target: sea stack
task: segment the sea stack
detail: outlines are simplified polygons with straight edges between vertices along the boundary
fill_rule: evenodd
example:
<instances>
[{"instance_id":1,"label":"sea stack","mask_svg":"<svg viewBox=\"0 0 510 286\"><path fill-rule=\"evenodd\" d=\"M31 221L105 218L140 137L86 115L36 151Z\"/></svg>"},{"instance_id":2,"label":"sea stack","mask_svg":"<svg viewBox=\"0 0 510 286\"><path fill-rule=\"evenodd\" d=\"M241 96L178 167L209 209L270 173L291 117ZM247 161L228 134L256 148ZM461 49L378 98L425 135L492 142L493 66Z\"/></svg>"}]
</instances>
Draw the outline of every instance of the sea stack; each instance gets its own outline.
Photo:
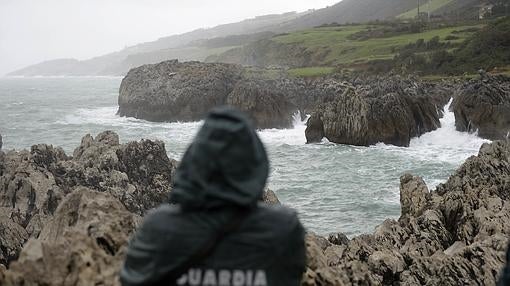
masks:
<instances>
[{"instance_id":1,"label":"sea stack","mask_svg":"<svg viewBox=\"0 0 510 286\"><path fill-rule=\"evenodd\" d=\"M434 130L440 127L440 112L448 99L445 91L435 88L411 78L391 77L354 80L350 83L338 83L339 90L334 99L318 106L312 114L307 124L306 135L308 143L320 142L323 137L334 143L364 146L372 145L381 142L398 146L408 146L412 138Z\"/></svg>"},{"instance_id":2,"label":"sea stack","mask_svg":"<svg viewBox=\"0 0 510 286\"><path fill-rule=\"evenodd\" d=\"M508 138L510 131L510 78L502 75L491 75L483 71L479 71L480 77L469 81L458 90L453 101L452 106L456 121L456 127L458 131L477 132L480 137L492 140L499 140Z\"/></svg>"}]
</instances>

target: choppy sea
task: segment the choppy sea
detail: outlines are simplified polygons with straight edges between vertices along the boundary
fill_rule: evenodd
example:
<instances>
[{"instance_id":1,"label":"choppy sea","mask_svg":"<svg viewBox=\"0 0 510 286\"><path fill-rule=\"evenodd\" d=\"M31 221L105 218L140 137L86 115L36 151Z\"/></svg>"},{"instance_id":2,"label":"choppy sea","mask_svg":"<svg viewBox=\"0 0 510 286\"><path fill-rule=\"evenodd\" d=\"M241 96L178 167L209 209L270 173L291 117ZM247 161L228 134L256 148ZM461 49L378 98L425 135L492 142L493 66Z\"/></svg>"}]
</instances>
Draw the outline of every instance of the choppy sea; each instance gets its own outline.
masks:
<instances>
[{"instance_id":1,"label":"choppy sea","mask_svg":"<svg viewBox=\"0 0 510 286\"><path fill-rule=\"evenodd\" d=\"M298 211L301 219L308 229L323 235L334 232L343 232L350 236L373 231L374 227L388 218L396 218L400 215L399 194L399 177L407 172L422 176L431 189L443 182L469 157L476 154L481 145L486 141L474 135L455 131L453 113L446 111L441 128L412 140L409 148L398 147L381 144L370 147L360 147L333 144L325 141L319 144L307 145L304 134L305 124L296 116L294 128L283 130L261 130L259 134L268 151L271 163L270 189L274 190L282 202ZM44 143L62 146L69 155L79 145L82 137L88 133L95 135L105 130L114 130L119 134L122 142L144 139L159 139L164 141L169 156L179 160L187 146L191 142L201 123L154 123L142 120L117 117L117 99L121 78L115 77L48 77L42 78L0 78L0 133L3 137L4 149L23 149L39 143Z\"/></svg>"}]
</instances>

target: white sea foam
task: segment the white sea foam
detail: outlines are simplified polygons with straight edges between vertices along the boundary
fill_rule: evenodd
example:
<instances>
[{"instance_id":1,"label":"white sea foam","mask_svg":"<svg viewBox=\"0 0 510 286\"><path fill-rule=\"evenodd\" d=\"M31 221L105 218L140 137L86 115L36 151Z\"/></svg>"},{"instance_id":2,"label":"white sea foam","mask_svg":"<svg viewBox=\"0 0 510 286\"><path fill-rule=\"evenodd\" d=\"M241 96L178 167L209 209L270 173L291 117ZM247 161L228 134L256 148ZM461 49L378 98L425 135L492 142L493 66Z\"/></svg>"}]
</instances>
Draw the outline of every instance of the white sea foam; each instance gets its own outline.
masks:
<instances>
[{"instance_id":1,"label":"white sea foam","mask_svg":"<svg viewBox=\"0 0 510 286\"><path fill-rule=\"evenodd\" d=\"M306 143L305 133L307 117L305 120L301 120L301 115L298 111L293 118L293 128L287 129L267 129L259 131L258 133L265 144L275 144L284 145L282 144L291 145L302 145Z\"/></svg>"},{"instance_id":2,"label":"white sea foam","mask_svg":"<svg viewBox=\"0 0 510 286\"><path fill-rule=\"evenodd\" d=\"M377 148L403 153L414 158L425 161L447 162L449 163L460 164L469 157L476 154L483 143L491 142L477 136L477 134L457 131L455 127L455 118L454 113L450 111L450 107L452 100L444 107L444 117L440 119L441 127L436 130L426 133L419 137L412 139L408 148L401 148L378 143Z\"/></svg>"}]
</instances>

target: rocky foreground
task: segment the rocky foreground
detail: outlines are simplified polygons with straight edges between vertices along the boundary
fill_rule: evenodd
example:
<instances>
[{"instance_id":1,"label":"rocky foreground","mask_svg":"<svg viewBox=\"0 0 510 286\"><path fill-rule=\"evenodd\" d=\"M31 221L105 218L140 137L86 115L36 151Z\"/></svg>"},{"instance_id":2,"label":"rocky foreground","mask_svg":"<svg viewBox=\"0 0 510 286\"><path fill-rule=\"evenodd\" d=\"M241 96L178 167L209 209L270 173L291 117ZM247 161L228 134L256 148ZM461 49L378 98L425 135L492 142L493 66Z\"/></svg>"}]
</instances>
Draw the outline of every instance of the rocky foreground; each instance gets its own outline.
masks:
<instances>
[{"instance_id":1,"label":"rocky foreground","mask_svg":"<svg viewBox=\"0 0 510 286\"><path fill-rule=\"evenodd\" d=\"M401 177L401 217L397 220L387 220L376 228L373 234L356 237L349 241L342 235L333 235L326 239L312 235L308 236L309 267L303 283L307 285L494 285L503 266L510 233L510 141L497 141L482 146L478 156L469 158L450 178L447 182L438 186L436 190L430 192L422 179L408 174Z\"/></svg>"},{"instance_id":2,"label":"rocky foreground","mask_svg":"<svg viewBox=\"0 0 510 286\"><path fill-rule=\"evenodd\" d=\"M0 152L0 264L7 265L17 258L24 244L29 238L46 237L44 229L54 218L63 200L78 189L89 189L105 194L109 200L115 200L128 212L138 216L166 201L168 195L171 190L171 177L177 163L168 158L162 142L145 140L120 145L118 135L112 132L104 132L94 138L89 135L83 137L81 144L74 152L72 157L67 156L61 148L43 144L32 146L31 150ZM79 212L73 214L78 221ZM51 237L59 236L53 233Z\"/></svg>"},{"instance_id":3,"label":"rocky foreground","mask_svg":"<svg viewBox=\"0 0 510 286\"><path fill-rule=\"evenodd\" d=\"M147 210L165 201L171 189L171 177L177 163L167 157L163 142L146 140L119 145L118 135L111 132L104 132L93 138L88 134L70 158L61 149L46 145L35 145L28 151L0 153L0 285L119 285L118 273L130 235L135 231L142 217ZM502 269L510 230L510 141L499 141L483 145L478 156L470 158L443 184L433 191L429 191L422 179L408 174L401 177L401 194L402 216L397 220L388 220L377 227L374 233L348 239L345 235L336 234L324 239L311 233L307 235L308 266L302 285L493 285ZM268 202L279 203L273 193L267 192L264 199Z\"/></svg>"}]
</instances>

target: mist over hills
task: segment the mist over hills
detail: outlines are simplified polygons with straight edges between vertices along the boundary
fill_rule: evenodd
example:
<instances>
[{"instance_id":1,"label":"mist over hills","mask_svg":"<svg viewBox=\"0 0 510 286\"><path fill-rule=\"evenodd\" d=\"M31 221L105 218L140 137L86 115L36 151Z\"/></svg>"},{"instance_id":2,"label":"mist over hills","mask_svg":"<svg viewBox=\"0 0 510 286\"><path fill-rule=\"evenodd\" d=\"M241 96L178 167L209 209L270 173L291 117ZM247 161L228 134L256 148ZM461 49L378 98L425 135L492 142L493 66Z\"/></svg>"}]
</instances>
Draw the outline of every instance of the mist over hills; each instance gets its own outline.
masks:
<instances>
[{"instance_id":1,"label":"mist over hills","mask_svg":"<svg viewBox=\"0 0 510 286\"><path fill-rule=\"evenodd\" d=\"M408 0L344 0L334 5L321 9L308 11L300 13L292 12L282 14L261 16L235 23L221 25L208 29L200 29L187 33L161 38L152 42L143 43L109 54L82 61L74 59L58 59L35 64L8 74L10 76L18 76L105 75L124 75L132 68L145 64L155 63L170 59L178 59L182 61L196 60L201 61L214 57L232 49L241 47L264 38L269 38L278 33L285 33L333 23L357 23L375 20L381 20L394 18L406 12L416 8L417 2ZM437 9L442 9L442 13L447 12L452 9L459 10L466 6L472 5L479 0L441 0L441 5ZM426 5L427 1L422 0ZM438 0L428 0L433 2Z\"/></svg>"}]
</instances>

